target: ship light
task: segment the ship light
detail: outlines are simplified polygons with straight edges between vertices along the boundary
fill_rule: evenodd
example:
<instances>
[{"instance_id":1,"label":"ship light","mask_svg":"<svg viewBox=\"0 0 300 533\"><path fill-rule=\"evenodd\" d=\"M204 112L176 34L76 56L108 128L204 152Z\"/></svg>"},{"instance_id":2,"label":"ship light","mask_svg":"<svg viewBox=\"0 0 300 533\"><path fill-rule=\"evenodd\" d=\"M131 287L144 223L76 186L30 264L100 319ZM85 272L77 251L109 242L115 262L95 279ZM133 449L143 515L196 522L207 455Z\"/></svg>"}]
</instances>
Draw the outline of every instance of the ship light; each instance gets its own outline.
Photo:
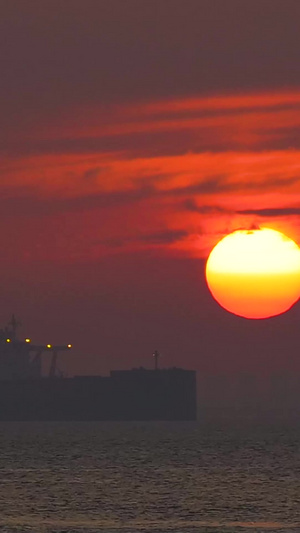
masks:
<instances>
[{"instance_id":1,"label":"ship light","mask_svg":"<svg viewBox=\"0 0 300 533\"><path fill-rule=\"evenodd\" d=\"M52 348L52 345L51 344L47 344L47 348Z\"/></svg>"},{"instance_id":2,"label":"ship light","mask_svg":"<svg viewBox=\"0 0 300 533\"><path fill-rule=\"evenodd\" d=\"M26 343L30 343L31 341L31 339L27 338L25 340Z\"/></svg>"},{"instance_id":3,"label":"ship light","mask_svg":"<svg viewBox=\"0 0 300 533\"><path fill-rule=\"evenodd\" d=\"M68 344L67 347L70 348L72 347L72 344Z\"/></svg>"},{"instance_id":4,"label":"ship light","mask_svg":"<svg viewBox=\"0 0 300 533\"><path fill-rule=\"evenodd\" d=\"M11 341L11 339L7 338L6 341L8 343L12 342Z\"/></svg>"}]
</instances>

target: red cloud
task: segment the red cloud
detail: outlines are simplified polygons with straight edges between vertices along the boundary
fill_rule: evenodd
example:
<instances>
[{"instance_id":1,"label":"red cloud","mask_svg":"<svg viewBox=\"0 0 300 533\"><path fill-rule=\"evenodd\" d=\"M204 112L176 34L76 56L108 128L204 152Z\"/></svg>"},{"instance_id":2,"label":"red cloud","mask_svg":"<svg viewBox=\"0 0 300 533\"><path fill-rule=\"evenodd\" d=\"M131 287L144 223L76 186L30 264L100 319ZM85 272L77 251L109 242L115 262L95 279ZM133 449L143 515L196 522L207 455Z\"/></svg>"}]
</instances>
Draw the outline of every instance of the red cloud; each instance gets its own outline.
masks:
<instances>
[{"instance_id":1,"label":"red cloud","mask_svg":"<svg viewBox=\"0 0 300 533\"><path fill-rule=\"evenodd\" d=\"M19 243L26 253L49 255L53 257L96 256L111 252L113 247L108 243L119 242L131 249L141 247L174 248L186 253L203 253L222 232L263 220L272 225L284 224L300 201L300 148L297 144L297 132L300 127L300 92L281 92L246 95L192 98L116 106L107 109L79 110L76 122L67 112L63 119L54 118L43 130L37 123L30 132L19 132L14 144L9 138L2 152L2 173L0 207L3 229L10 221L14 229L21 224ZM31 221L36 215L43 216L47 230L47 247L43 247L43 238ZM54 235L52 228L56 228L63 219L62 229ZM24 235L25 227L32 238L29 245ZM296 145L286 146L294 137Z\"/></svg>"}]
</instances>

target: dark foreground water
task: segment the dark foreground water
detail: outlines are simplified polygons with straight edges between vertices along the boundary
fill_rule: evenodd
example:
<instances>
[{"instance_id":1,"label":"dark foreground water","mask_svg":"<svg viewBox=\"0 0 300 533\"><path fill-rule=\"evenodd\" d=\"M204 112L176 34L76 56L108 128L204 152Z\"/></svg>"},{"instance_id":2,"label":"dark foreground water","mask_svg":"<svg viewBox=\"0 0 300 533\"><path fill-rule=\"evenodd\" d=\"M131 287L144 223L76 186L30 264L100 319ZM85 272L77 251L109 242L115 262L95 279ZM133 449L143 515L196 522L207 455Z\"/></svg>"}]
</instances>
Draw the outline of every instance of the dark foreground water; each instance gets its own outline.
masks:
<instances>
[{"instance_id":1,"label":"dark foreground water","mask_svg":"<svg viewBox=\"0 0 300 533\"><path fill-rule=\"evenodd\" d=\"M7 423L1 423L0 428L0 532L75 533L124 533L149 532L208 533L300 532L300 431L279 429L217 430L190 423Z\"/></svg>"}]
</instances>

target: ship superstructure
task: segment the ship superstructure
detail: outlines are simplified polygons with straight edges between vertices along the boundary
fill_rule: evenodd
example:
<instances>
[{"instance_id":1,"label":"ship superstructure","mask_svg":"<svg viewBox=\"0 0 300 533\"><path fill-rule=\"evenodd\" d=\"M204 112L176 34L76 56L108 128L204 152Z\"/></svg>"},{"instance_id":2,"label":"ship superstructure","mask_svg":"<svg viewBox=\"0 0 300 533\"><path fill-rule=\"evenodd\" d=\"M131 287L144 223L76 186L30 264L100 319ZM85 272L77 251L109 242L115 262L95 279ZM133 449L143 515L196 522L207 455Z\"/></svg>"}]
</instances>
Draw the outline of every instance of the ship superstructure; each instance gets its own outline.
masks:
<instances>
[{"instance_id":1,"label":"ship superstructure","mask_svg":"<svg viewBox=\"0 0 300 533\"><path fill-rule=\"evenodd\" d=\"M43 352L49 352L51 359L50 364L49 377L55 377L57 370L56 365L59 352L71 349L71 344L63 345L55 345L49 344L40 345L32 344L29 336L23 340L18 339L17 334L17 328L19 324L13 314L12 317L6 328L0 329L0 380L14 380L36 378L42 378L41 360Z\"/></svg>"}]
</instances>

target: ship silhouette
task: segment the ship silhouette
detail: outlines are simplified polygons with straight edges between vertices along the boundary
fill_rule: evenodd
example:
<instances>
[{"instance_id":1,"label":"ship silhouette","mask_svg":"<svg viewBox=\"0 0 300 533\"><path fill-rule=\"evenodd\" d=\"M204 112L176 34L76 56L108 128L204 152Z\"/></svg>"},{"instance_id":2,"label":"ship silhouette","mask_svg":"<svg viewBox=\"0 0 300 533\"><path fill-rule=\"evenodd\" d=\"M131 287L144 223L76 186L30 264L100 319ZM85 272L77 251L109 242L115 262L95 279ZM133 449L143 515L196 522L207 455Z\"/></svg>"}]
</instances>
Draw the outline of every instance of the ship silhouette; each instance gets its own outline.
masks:
<instances>
[{"instance_id":1,"label":"ship silhouette","mask_svg":"<svg viewBox=\"0 0 300 533\"><path fill-rule=\"evenodd\" d=\"M179 368L158 368L159 351L155 350L153 354L155 364L153 369L138 368L111 371L109 376L83 376L65 377L58 371L57 362L59 352L72 349L72 345L32 344L30 337L20 341L17 335L18 322L13 314L7 326L0 330L0 420L125 420L196 420L196 371ZM42 374L42 357L46 352L50 355L49 371L46 376Z\"/></svg>"}]
</instances>

